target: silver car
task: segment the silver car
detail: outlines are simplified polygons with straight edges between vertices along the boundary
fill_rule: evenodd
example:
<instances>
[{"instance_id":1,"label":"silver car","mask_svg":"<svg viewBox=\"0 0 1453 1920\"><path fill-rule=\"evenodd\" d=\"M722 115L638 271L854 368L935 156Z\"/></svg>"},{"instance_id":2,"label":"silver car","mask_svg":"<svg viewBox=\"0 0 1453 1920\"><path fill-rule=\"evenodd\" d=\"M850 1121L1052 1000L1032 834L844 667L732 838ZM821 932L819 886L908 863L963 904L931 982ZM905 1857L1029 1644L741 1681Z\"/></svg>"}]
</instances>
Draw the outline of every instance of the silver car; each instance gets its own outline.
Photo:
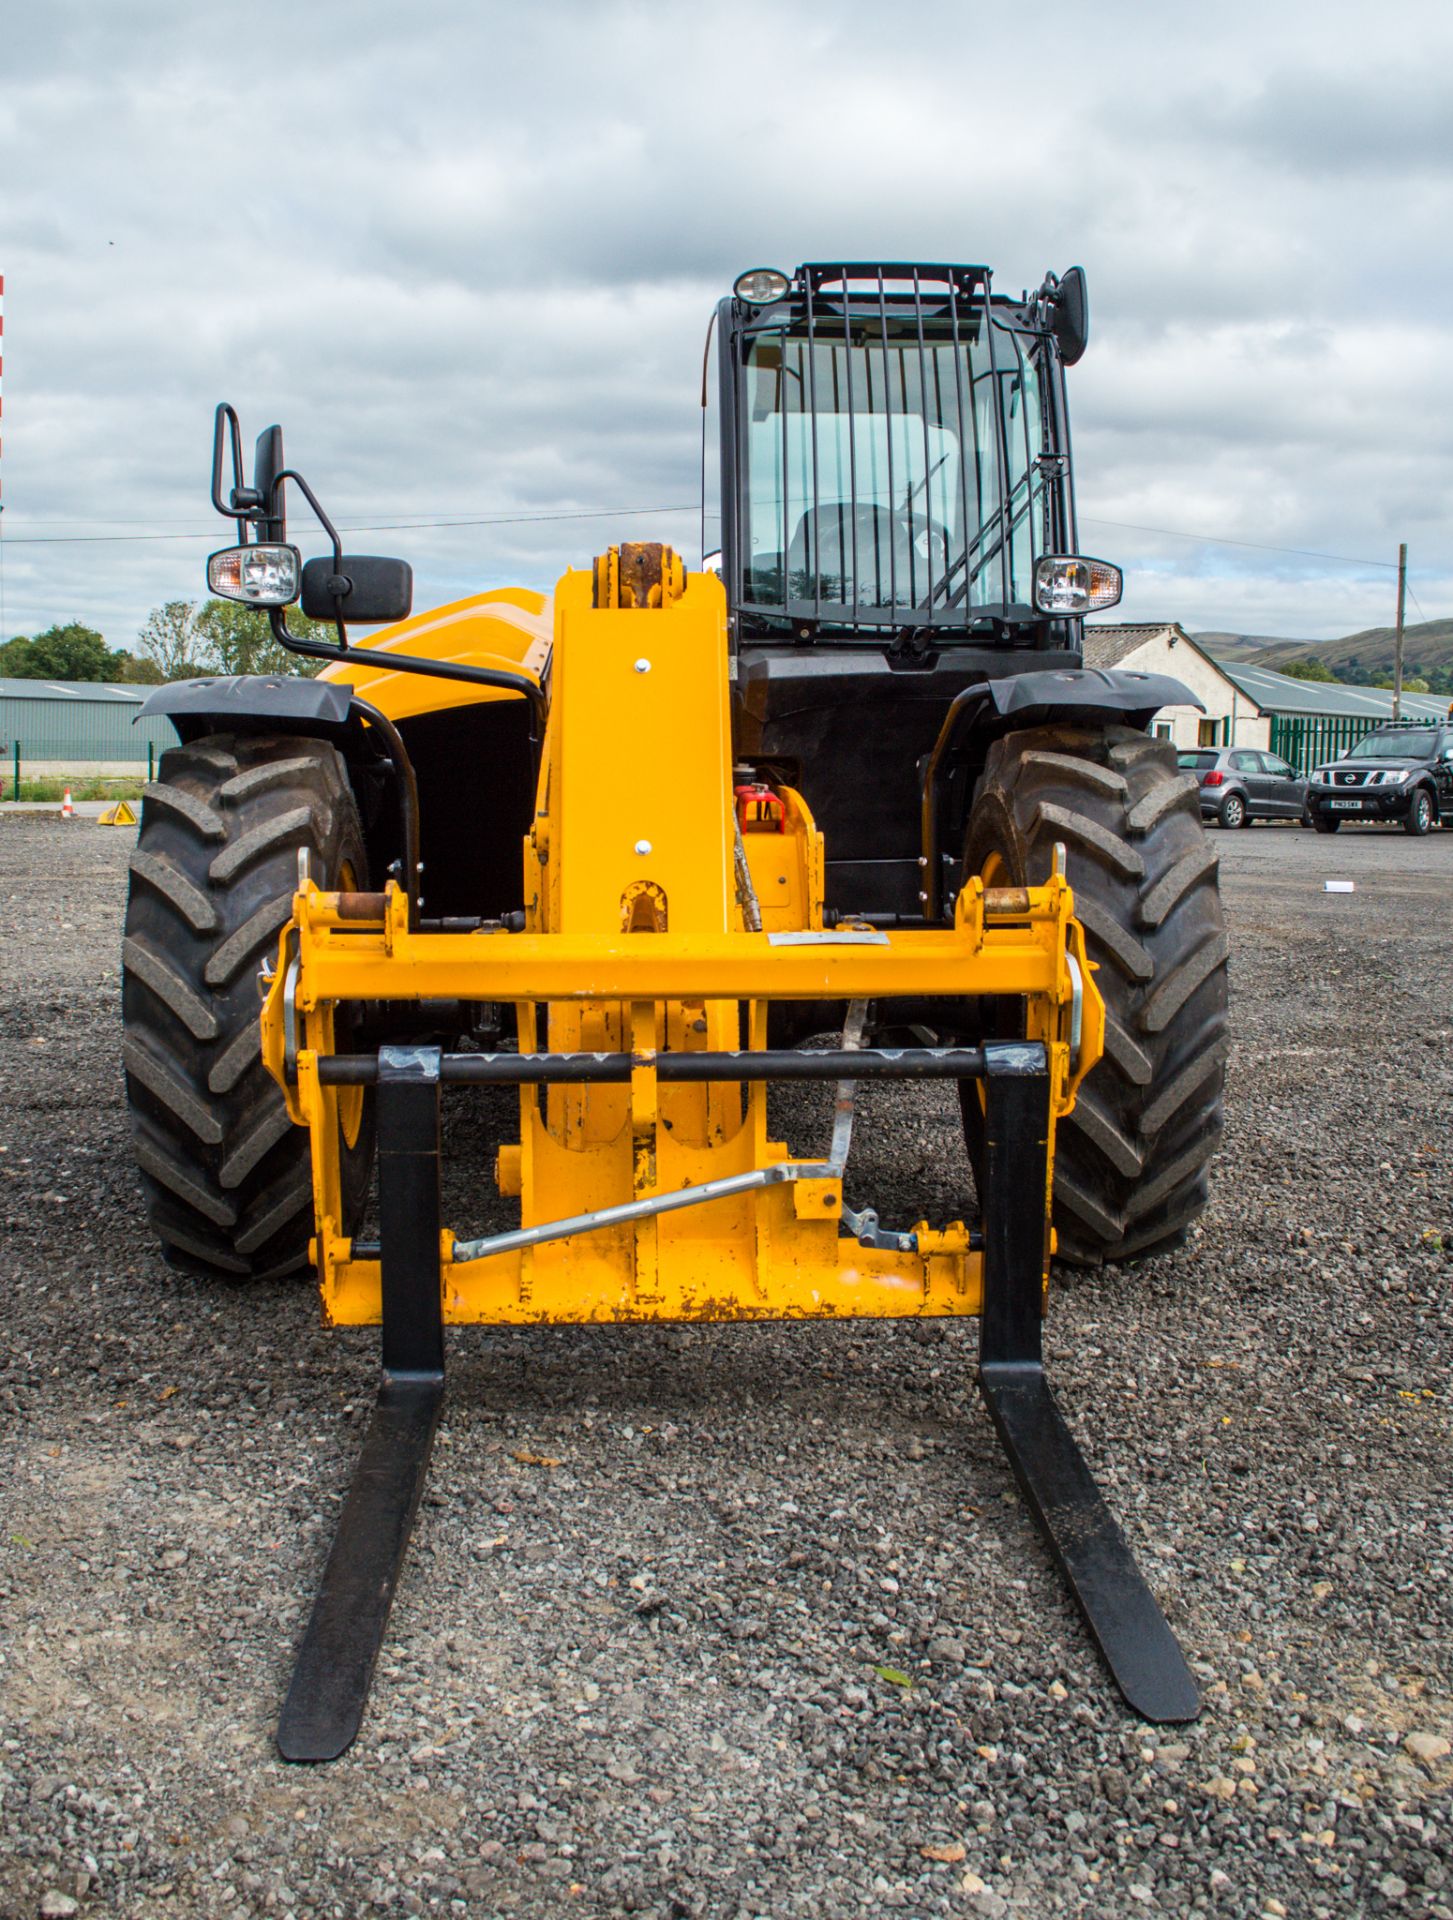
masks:
<instances>
[{"instance_id":1,"label":"silver car","mask_svg":"<svg viewBox=\"0 0 1453 1920\"><path fill-rule=\"evenodd\" d=\"M1180 768L1198 775L1202 818L1228 828L1246 827L1255 819L1285 819L1301 821L1306 817L1307 781L1281 757L1264 750L1222 747L1181 750L1176 757Z\"/></svg>"}]
</instances>

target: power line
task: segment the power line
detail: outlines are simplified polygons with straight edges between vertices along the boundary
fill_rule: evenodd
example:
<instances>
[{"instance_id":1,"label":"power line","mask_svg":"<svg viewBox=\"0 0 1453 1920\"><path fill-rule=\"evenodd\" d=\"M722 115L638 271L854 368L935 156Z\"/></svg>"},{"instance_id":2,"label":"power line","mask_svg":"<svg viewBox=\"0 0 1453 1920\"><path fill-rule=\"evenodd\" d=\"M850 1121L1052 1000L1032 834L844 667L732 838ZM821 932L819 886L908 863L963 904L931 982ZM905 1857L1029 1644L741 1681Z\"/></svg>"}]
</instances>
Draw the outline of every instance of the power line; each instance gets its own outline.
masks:
<instances>
[{"instance_id":1,"label":"power line","mask_svg":"<svg viewBox=\"0 0 1453 1920\"><path fill-rule=\"evenodd\" d=\"M1398 563L1280 546L1139 524L1092 518L1081 515L1084 524L1136 531L1195 541L1200 544L1216 544L1240 548L1312 558L1342 564L1386 568L1396 572Z\"/></svg>"},{"instance_id":2,"label":"power line","mask_svg":"<svg viewBox=\"0 0 1453 1920\"><path fill-rule=\"evenodd\" d=\"M341 527L340 532L455 530L479 527L523 525L665 515L699 510L699 502L672 505L584 510L562 510L525 514L427 518L388 522L357 523ZM1396 562L1289 547L1188 531L1081 515L1082 524L1243 549L1318 560L1333 564L1371 567L1397 571ZM191 532L156 532L92 535L7 536L7 547L59 544L120 544L206 541L217 537L214 530ZM1409 594L1424 620L1428 618L1409 586Z\"/></svg>"},{"instance_id":3,"label":"power line","mask_svg":"<svg viewBox=\"0 0 1453 1920\"><path fill-rule=\"evenodd\" d=\"M27 528L93 526L159 534L165 532L200 533L217 524L215 515L204 518L199 515L185 522L176 522L163 526L141 520L134 516L86 516L17 515L12 512L9 525ZM401 510L408 517L396 523L399 527L436 522L501 517L503 510L464 508L421 508ZM652 512L670 509L652 508L619 510ZM565 514L597 510L561 510L548 510ZM698 503L694 501L681 510L697 511Z\"/></svg>"},{"instance_id":4,"label":"power line","mask_svg":"<svg viewBox=\"0 0 1453 1920\"><path fill-rule=\"evenodd\" d=\"M340 527L339 532L412 531L445 528L463 528L638 517L697 511L697 502L683 505L602 509L456 519L439 519L385 523L362 523ZM216 531L189 533L148 533L87 536L34 536L8 540L7 545L149 543L212 540L218 536Z\"/></svg>"},{"instance_id":5,"label":"power line","mask_svg":"<svg viewBox=\"0 0 1453 1920\"><path fill-rule=\"evenodd\" d=\"M1421 616L1424 623L1429 623L1429 617L1422 608L1410 584L1408 584L1406 590L1415 607Z\"/></svg>"}]
</instances>

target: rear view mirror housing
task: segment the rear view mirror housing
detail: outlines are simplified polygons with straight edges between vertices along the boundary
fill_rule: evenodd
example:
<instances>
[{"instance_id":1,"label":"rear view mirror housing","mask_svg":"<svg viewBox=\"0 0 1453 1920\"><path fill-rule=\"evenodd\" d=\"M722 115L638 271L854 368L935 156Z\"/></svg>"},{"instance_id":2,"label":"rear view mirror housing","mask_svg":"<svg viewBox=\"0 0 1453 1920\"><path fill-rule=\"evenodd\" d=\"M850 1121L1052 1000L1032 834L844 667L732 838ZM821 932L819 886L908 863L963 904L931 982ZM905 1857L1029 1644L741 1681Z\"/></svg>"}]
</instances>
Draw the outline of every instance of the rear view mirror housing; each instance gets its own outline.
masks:
<instances>
[{"instance_id":1,"label":"rear view mirror housing","mask_svg":"<svg viewBox=\"0 0 1453 1920\"><path fill-rule=\"evenodd\" d=\"M1083 356L1088 342L1089 323L1087 285L1083 267L1070 267L1060 278L1054 296L1050 325L1064 366L1073 366Z\"/></svg>"},{"instance_id":2,"label":"rear view mirror housing","mask_svg":"<svg viewBox=\"0 0 1453 1920\"><path fill-rule=\"evenodd\" d=\"M281 426L274 425L265 429L256 439L254 457L253 490L257 503L265 509L275 504L279 510L276 515L258 519L255 523L255 538L261 542L282 543L286 542L286 518L283 489L277 484L286 466Z\"/></svg>"},{"instance_id":3,"label":"rear view mirror housing","mask_svg":"<svg viewBox=\"0 0 1453 1920\"><path fill-rule=\"evenodd\" d=\"M309 618L330 621L340 617L347 623L384 624L406 619L412 607L412 570L407 562L394 558L343 554L339 560L330 555L307 561L302 569L301 610Z\"/></svg>"}]
</instances>

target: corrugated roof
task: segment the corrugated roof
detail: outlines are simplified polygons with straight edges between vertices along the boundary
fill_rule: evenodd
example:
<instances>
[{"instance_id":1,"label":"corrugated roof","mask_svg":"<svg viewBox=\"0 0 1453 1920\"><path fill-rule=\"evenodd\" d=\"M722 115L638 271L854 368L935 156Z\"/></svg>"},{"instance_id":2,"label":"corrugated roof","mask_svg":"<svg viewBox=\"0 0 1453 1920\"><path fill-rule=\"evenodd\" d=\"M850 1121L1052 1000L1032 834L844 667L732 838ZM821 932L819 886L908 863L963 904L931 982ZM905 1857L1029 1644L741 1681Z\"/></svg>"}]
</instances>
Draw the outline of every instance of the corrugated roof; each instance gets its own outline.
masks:
<instances>
[{"instance_id":1,"label":"corrugated roof","mask_svg":"<svg viewBox=\"0 0 1453 1920\"><path fill-rule=\"evenodd\" d=\"M1088 625L1083 628L1085 665L1097 668L1112 668L1140 647L1163 634L1177 631L1172 623L1161 622L1148 624L1122 624Z\"/></svg>"},{"instance_id":2,"label":"corrugated roof","mask_svg":"<svg viewBox=\"0 0 1453 1920\"><path fill-rule=\"evenodd\" d=\"M1132 656L1145 644L1164 638L1171 648L1183 645L1213 669L1229 680L1222 662L1199 645L1178 622L1163 621L1155 623L1089 625L1083 628L1085 665L1097 668L1112 668Z\"/></svg>"},{"instance_id":3,"label":"corrugated roof","mask_svg":"<svg viewBox=\"0 0 1453 1920\"><path fill-rule=\"evenodd\" d=\"M1266 713L1387 720L1392 718L1392 690L1304 680L1264 668L1216 661L1222 673ZM1442 719L1449 713L1449 697L1405 692L1402 697L1402 717L1416 719Z\"/></svg>"},{"instance_id":4,"label":"corrugated roof","mask_svg":"<svg viewBox=\"0 0 1453 1920\"><path fill-rule=\"evenodd\" d=\"M49 681L35 678L0 677L0 699L52 699L139 704L151 689L147 686L114 683Z\"/></svg>"}]
</instances>

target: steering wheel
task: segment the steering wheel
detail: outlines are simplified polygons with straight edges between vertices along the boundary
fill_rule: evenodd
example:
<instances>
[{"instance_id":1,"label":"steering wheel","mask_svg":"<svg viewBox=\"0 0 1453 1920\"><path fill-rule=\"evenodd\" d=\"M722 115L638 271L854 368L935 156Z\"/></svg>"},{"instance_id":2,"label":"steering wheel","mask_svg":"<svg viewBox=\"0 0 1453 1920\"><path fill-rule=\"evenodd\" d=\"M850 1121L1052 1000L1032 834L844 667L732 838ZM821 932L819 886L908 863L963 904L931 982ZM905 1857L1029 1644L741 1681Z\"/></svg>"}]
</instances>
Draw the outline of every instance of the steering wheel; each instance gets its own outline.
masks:
<instances>
[{"instance_id":1,"label":"steering wheel","mask_svg":"<svg viewBox=\"0 0 1453 1920\"><path fill-rule=\"evenodd\" d=\"M946 577L952 556L947 531L923 517L874 502L859 502L852 505L850 523L842 525L841 509L825 506L814 510L818 536L817 565L826 573L850 574L855 550L859 577L886 593L890 572L895 573L902 593L910 576L916 581L924 577L930 585ZM803 528L808 527L809 515L804 515Z\"/></svg>"},{"instance_id":2,"label":"steering wheel","mask_svg":"<svg viewBox=\"0 0 1453 1920\"><path fill-rule=\"evenodd\" d=\"M904 511L896 515L902 541L927 563L932 576L946 573L950 558L950 548L947 534L942 527L925 519L921 520Z\"/></svg>"}]
</instances>

